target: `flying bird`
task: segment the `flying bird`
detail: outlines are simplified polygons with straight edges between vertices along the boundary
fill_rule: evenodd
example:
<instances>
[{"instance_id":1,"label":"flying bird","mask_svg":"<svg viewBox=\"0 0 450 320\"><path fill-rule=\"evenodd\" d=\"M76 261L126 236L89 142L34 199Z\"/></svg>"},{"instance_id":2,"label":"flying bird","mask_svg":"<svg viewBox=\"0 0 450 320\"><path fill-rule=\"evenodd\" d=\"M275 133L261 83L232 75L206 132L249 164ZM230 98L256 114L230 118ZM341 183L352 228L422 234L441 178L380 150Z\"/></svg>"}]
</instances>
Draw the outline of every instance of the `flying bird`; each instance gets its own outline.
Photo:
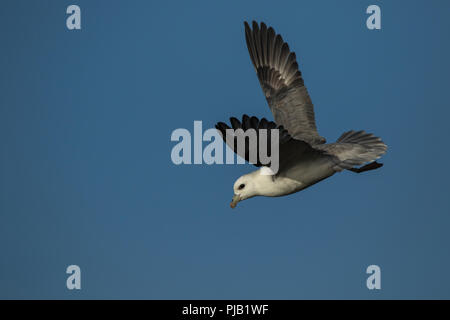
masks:
<instances>
[{"instance_id":1,"label":"flying bird","mask_svg":"<svg viewBox=\"0 0 450 320\"><path fill-rule=\"evenodd\" d=\"M249 54L261 86L275 121L269 121L264 118L250 117L244 114L241 121L234 117L230 118L231 127L221 121L215 125L223 139L235 153L260 169L242 176L233 185L234 193L230 206L234 208L238 202L256 196L278 197L298 192L343 170L359 173L379 168L383 165L375 161L386 152L388 146L379 138L364 131L346 131L334 143L328 143L317 131L313 106L297 63L295 54L281 36L275 32L273 28L253 21L252 28L245 22L245 36ZM258 141L262 139L270 140L270 135L262 136L258 129L279 129L279 171L275 174L271 174L269 167L260 160L259 156L250 160L249 153L250 148L258 148L259 144L251 146L249 140L245 140L245 148L237 148L235 135L226 140L231 128L235 130L240 129L244 132L255 129Z\"/></svg>"}]
</instances>

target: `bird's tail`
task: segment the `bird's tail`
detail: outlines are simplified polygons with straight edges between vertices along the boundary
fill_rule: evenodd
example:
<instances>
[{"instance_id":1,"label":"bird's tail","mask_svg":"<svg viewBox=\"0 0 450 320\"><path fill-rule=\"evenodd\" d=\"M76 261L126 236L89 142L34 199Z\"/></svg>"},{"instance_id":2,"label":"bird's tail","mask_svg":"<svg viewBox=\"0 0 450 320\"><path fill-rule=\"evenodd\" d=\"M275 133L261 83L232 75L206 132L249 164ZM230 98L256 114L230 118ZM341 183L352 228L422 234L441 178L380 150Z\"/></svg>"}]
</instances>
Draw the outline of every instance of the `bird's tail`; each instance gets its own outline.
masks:
<instances>
[{"instance_id":1,"label":"bird's tail","mask_svg":"<svg viewBox=\"0 0 450 320\"><path fill-rule=\"evenodd\" d=\"M331 144L323 145L322 149L328 154L333 156L336 160L335 170L340 171L345 169L349 169L374 161L382 156L387 150L387 145L378 137L364 131L355 131L351 130L342 134L336 142Z\"/></svg>"}]
</instances>

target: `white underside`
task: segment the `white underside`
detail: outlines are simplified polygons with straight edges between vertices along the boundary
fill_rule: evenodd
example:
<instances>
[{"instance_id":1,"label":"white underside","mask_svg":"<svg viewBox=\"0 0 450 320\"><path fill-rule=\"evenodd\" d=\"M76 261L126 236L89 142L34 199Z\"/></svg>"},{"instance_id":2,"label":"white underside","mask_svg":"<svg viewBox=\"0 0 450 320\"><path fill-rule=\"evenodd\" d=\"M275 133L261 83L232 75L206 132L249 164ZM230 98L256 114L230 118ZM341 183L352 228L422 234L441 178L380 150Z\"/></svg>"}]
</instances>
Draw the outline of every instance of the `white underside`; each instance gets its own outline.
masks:
<instances>
[{"instance_id":1,"label":"white underside","mask_svg":"<svg viewBox=\"0 0 450 320\"><path fill-rule=\"evenodd\" d=\"M279 177L272 181L261 184L258 188L262 196L268 196L273 197L286 195L297 191L301 189L304 183L288 178L284 177Z\"/></svg>"},{"instance_id":2,"label":"white underside","mask_svg":"<svg viewBox=\"0 0 450 320\"><path fill-rule=\"evenodd\" d=\"M271 170L266 167L262 167L261 169L257 170L252 174L254 183L254 187L256 190L256 195L273 197L286 195L297 191L301 189L304 183L285 177L275 177L275 179L273 175L268 174L268 170Z\"/></svg>"}]
</instances>

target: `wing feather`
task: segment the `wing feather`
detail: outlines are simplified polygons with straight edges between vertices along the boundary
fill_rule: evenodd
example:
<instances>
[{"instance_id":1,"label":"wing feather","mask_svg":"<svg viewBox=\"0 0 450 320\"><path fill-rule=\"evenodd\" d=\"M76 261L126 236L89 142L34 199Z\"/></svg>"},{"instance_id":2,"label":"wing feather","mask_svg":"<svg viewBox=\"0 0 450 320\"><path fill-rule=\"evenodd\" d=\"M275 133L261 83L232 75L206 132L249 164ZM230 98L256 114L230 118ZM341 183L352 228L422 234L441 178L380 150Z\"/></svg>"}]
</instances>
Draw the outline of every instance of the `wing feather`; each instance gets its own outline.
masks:
<instances>
[{"instance_id":1,"label":"wing feather","mask_svg":"<svg viewBox=\"0 0 450 320\"><path fill-rule=\"evenodd\" d=\"M231 127L222 122L217 123L215 127L221 135L224 141L234 152L247 161L258 167L270 164L262 164L259 158L259 148L261 136L259 134L259 129L267 129L266 143L268 156L271 154L271 129L279 129L279 146L285 145L294 140L289 134L282 126L278 126L275 122L269 121L264 118L260 120L256 117L253 116L243 115L241 122L236 117L231 117L230 120ZM245 146L242 154L237 146L238 136L238 132L227 132L227 130L232 128L233 130L242 129L244 134L249 130L255 130L257 140L254 145L250 145L250 140L245 138ZM255 162L250 162L250 151L252 148L256 148L257 158ZM295 140L298 143L302 143L307 144L304 142ZM227 134L231 134L228 140L227 138Z\"/></svg>"},{"instance_id":2,"label":"wing feather","mask_svg":"<svg viewBox=\"0 0 450 320\"><path fill-rule=\"evenodd\" d=\"M296 60L296 54L290 51L289 45L283 41L281 35L276 34L272 27L267 28L266 24L262 23L259 26L257 22L252 21L252 29L246 21L245 26L246 41L250 57L258 77L264 93L272 112L276 123L287 129L292 137L307 142L312 145L321 144L325 143L325 139L318 134L316 126L313 105L304 84L304 82Z\"/></svg>"}]
</instances>

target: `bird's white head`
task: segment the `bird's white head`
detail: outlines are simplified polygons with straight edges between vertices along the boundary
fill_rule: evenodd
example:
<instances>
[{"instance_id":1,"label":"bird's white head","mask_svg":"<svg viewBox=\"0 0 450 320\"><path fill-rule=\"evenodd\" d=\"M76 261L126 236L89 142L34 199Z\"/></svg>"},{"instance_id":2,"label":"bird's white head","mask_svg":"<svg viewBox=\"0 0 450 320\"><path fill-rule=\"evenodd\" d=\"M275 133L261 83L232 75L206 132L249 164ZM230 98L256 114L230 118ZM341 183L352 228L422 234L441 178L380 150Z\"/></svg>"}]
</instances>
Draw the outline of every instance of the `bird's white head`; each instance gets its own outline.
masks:
<instances>
[{"instance_id":1,"label":"bird's white head","mask_svg":"<svg viewBox=\"0 0 450 320\"><path fill-rule=\"evenodd\" d=\"M268 172L269 168L263 167L260 169L255 171L248 174L242 176L236 180L233 187L234 191L234 195L230 204L231 208L235 208L238 202L260 195L266 195L264 191L268 188L268 186L273 184L272 175Z\"/></svg>"}]
</instances>

